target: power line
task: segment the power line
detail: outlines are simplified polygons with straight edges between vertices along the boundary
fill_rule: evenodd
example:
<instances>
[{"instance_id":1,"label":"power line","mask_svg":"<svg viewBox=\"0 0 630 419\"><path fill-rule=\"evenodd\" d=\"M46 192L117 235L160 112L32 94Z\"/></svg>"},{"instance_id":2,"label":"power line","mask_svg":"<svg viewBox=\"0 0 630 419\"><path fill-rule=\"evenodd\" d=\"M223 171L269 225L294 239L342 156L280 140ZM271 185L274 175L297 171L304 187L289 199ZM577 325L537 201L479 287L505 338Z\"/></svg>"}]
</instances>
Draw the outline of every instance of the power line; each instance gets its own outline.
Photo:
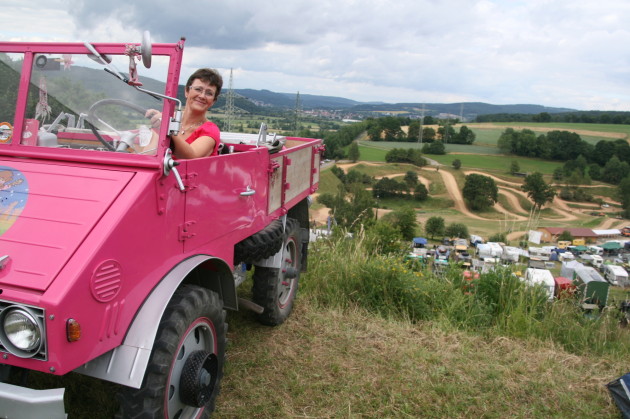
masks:
<instances>
[{"instance_id":1,"label":"power line","mask_svg":"<svg viewBox=\"0 0 630 419\"><path fill-rule=\"evenodd\" d=\"M300 123L301 105L300 94L298 90L296 97L295 111L294 120L294 135L299 135Z\"/></svg>"},{"instance_id":2,"label":"power line","mask_svg":"<svg viewBox=\"0 0 630 419\"><path fill-rule=\"evenodd\" d=\"M419 142L420 146L422 146L423 132L424 115L425 111L425 104L422 105L420 122L419 135Z\"/></svg>"},{"instance_id":3,"label":"power line","mask_svg":"<svg viewBox=\"0 0 630 419\"><path fill-rule=\"evenodd\" d=\"M229 132L231 131L231 124L234 117L234 102L233 79L233 71L234 70L230 69L230 74L228 92L226 100L226 131Z\"/></svg>"}]
</instances>

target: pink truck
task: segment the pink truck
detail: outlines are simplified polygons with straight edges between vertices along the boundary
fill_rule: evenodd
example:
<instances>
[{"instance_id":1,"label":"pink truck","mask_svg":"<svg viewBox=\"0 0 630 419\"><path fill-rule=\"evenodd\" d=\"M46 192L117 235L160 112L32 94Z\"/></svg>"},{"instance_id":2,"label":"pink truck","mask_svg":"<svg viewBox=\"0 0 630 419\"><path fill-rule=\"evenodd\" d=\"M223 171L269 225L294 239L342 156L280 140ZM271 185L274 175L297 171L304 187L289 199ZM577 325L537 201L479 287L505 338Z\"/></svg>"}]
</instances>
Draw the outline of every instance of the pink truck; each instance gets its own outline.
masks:
<instances>
[{"instance_id":1,"label":"pink truck","mask_svg":"<svg viewBox=\"0 0 630 419\"><path fill-rule=\"evenodd\" d=\"M223 134L221 155L189 160L173 160L168 133L179 131L182 105L177 98L185 39L175 43L152 43L147 32L140 43L0 43L0 303L0 417L65 417L64 389L35 390L10 383L12 369L33 370L59 375L76 372L120 384L121 417L197 418L211 415L223 374L226 334L225 310L252 309L264 324L279 325L290 315L300 275L306 268L309 235L308 198L318 187L320 161L323 150L322 140L270 135L262 125L259 134ZM252 271L252 301L237 297L237 289ZM154 128L144 115L148 108L159 109L167 116Z\"/></svg>"}]
</instances>

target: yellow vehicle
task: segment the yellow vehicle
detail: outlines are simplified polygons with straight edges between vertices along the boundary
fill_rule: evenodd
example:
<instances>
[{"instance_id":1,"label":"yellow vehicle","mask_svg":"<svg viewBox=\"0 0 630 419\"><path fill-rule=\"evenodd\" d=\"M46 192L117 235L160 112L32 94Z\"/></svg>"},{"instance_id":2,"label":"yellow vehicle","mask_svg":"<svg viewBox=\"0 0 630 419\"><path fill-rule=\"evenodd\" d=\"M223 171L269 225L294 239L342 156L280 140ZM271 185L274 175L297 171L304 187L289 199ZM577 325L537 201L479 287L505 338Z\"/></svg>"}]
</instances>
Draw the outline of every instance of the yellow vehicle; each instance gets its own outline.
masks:
<instances>
[{"instance_id":1,"label":"yellow vehicle","mask_svg":"<svg viewBox=\"0 0 630 419\"><path fill-rule=\"evenodd\" d=\"M557 248L562 249L566 249L567 247L572 245L572 242L567 240L562 240L557 242Z\"/></svg>"},{"instance_id":2,"label":"yellow vehicle","mask_svg":"<svg viewBox=\"0 0 630 419\"><path fill-rule=\"evenodd\" d=\"M584 239L574 239L572 243L573 243L574 246L585 246L585 244L586 244Z\"/></svg>"}]
</instances>

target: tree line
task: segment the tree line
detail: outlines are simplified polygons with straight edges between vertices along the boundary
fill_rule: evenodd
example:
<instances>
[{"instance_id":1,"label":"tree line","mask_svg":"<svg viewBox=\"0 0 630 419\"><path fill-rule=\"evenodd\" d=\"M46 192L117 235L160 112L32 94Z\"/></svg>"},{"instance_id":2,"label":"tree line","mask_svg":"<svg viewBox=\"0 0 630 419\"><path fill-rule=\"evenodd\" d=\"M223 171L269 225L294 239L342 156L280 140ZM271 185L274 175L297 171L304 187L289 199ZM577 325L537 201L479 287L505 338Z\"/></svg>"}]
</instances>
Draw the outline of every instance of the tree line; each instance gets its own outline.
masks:
<instances>
[{"instance_id":1,"label":"tree line","mask_svg":"<svg viewBox=\"0 0 630 419\"><path fill-rule=\"evenodd\" d=\"M577 133L566 131L551 131L545 134L538 135L530 129L524 129L520 131L508 128L501 135L497 144L501 152L518 156L531 157L565 162L564 167L553 174L556 181L566 179L576 174L580 183L588 183L590 179L616 184L630 174L630 146L626 140L602 140L594 145L582 140Z\"/></svg>"},{"instance_id":2,"label":"tree line","mask_svg":"<svg viewBox=\"0 0 630 419\"><path fill-rule=\"evenodd\" d=\"M630 112L616 111L583 111L579 112L564 112L551 114L547 112L543 112L536 114L506 113L479 115L476 118L476 122L550 122L573 123L610 124L630 124Z\"/></svg>"}]
</instances>

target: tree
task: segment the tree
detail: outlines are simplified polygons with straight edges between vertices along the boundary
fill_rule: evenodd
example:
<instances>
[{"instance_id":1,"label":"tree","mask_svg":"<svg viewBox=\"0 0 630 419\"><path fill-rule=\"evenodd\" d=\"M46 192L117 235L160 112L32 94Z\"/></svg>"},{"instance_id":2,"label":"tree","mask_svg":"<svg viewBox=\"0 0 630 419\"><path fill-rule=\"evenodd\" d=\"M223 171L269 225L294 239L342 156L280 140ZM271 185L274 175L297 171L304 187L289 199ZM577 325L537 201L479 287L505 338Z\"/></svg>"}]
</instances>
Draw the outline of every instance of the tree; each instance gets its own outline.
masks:
<instances>
[{"instance_id":1,"label":"tree","mask_svg":"<svg viewBox=\"0 0 630 419\"><path fill-rule=\"evenodd\" d=\"M334 166L330 169L333 174L342 182L340 183L346 183L346 175L344 170L336 165L332 165Z\"/></svg>"},{"instance_id":2,"label":"tree","mask_svg":"<svg viewBox=\"0 0 630 419\"><path fill-rule=\"evenodd\" d=\"M432 216L426 221L425 226L425 233L432 238L436 236L443 236L445 229L445 221L443 217L437 216Z\"/></svg>"},{"instance_id":3,"label":"tree","mask_svg":"<svg viewBox=\"0 0 630 419\"><path fill-rule=\"evenodd\" d=\"M456 169L460 169L462 164L460 159L455 159L454 161L453 159L452 166Z\"/></svg>"},{"instance_id":4,"label":"tree","mask_svg":"<svg viewBox=\"0 0 630 419\"><path fill-rule=\"evenodd\" d=\"M574 238L571 233L567 230L565 230L558 236L558 240L561 241L570 241L572 242Z\"/></svg>"},{"instance_id":5,"label":"tree","mask_svg":"<svg viewBox=\"0 0 630 419\"><path fill-rule=\"evenodd\" d=\"M339 226L345 227L352 231L357 231L362 225L369 226L374 220L373 208L375 207L375 202L370 193L362 185L356 184L351 184L346 187L342 183L339 187L336 195L330 194L323 194L318 197L318 201L327 207L331 208L333 216Z\"/></svg>"},{"instance_id":6,"label":"tree","mask_svg":"<svg viewBox=\"0 0 630 419\"><path fill-rule=\"evenodd\" d=\"M456 134L455 130L452 125L447 123L446 125L442 126L439 127L437 133L440 139L444 142L453 142L454 138L455 138Z\"/></svg>"},{"instance_id":7,"label":"tree","mask_svg":"<svg viewBox=\"0 0 630 419\"><path fill-rule=\"evenodd\" d=\"M466 175L465 184L462 193L464 198L471 209L476 210L483 210L495 204L498 200L498 188L492 178L477 174Z\"/></svg>"},{"instance_id":8,"label":"tree","mask_svg":"<svg viewBox=\"0 0 630 419\"><path fill-rule=\"evenodd\" d=\"M526 177L524 183L521 187L523 191L527 192L528 197L534 202L534 207L540 209L548 202L552 202L556 194L556 193L552 186L547 184L543 179L543 175L539 172L535 172Z\"/></svg>"},{"instance_id":9,"label":"tree","mask_svg":"<svg viewBox=\"0 0 630 419\"><path fill-rule=\"evenodd\" d=\"M621 180L630 174L630 166L627 162L623 161L623 162L614 154L608 161L604 167L601 173L601 179L602 181L614 184L619 184Z\"/></svg>"},{"instance_id":10,"label":"tree","mask_svg":"<svg viewBox=\"0 0 630 419\"><path fill-rule=\"evenodd\" d=\"M423 135L422 136L422 141L425 142L431 142L435 141L436 137L436 132L434 128L430 127L424 127L422 131Z\"/></svg>"},{"instance_id":11,"label":"tree","mask_svg":"<svg viewBox=\"0 0 630 419\"><path fill-rule=\"evenodd\" d=\"M475 141L476 137L475 133L466 126L465 125L460 127L460 131L459 132L455 137L456 137L456 141L460 144L471 144Z\"/></svg>"},{"instance_id":12,"label":"tree","mask_svg":"<svg viewBox=\"0 0 630 419\"><path fill-rule=\"evenodd\" d=\"M469 234L468 229L466 225L462 223L452 223L446 228L445 232L447 237L458 238L468 238Z\"/></svg>"},{"instance_id":13,"label":"tree","mask_svg":"<svg viewBox=\"0 0 630 419\"><path fill-rule=\"evenodd\" d=\"M418 175L416 172L412 171L407 171L405 175L403 181L407 184L409 188L413 188L417 185L419 180Z\"/></svg>"},{"instance_id":14,"label":"tree","mask_svg":"<svg viewBox=\"0 0 630 419\"><path fill-rule=\"evenodd\" d=\"M601 168L597 163L593 163L588 166L588 173L592 180L601 180Z\"/></svg>"},{"instance_id":15,"label":"tree","mask_svg":"<svg viewBox=\"0 0 630 419\"><path fill-rule=\"evenodd\" d=\"M367 134L371 142L372 141L381 141L382 139L382 134L383 130L380 126L376 125L372 125L367 131Z\"/></svg>"},{"instance_id":16,"label":"tree","mask_svg":"<svg viewBox=\"0 0 630 419\"><path fill-rule=\"evenodd\" d=\"M416 149L403 149L393 148L392 150L388 151L385 157L386 162L397 162L410 163L417 166L421 167L427 164L426 159L423 158L420 150Z\"/></svg>"},{"instance_id":17,"label":"tree","mask_svg":"<svg viewBox=\"0 0 630 419\"><path fill-rule=\"evenodd\" d=\"M446 154L444 143L441 141L437 141L423 145L422 152L428 154L441 155Z\"/></svg>"},{"instance_id":18,"label":"tree","mask_svg":"<svg viewBox=\"0 0 630 419\"><path fill-rule=\"evenodd\" d=\"M348 159L353 162L354 162L358 161L360 156L359 149L358 145L356 141L353 141L350 145L348 151Z\"/></svg>"},{"instance_id":19,"label":"tree","mask_svg":"<svg viewBox=\"0 0 630 419\"><path fill-rule=\"evenodd\" d=\"M409 125L407 135L407 141L410 142L416 142L419 140L420 130L420 121L416 120L417 121L412 121Z\"/></svg>"},{"instance_id":20,"label":"tree","mask_svg":"<svg viewBox=\"0 0 630 419\"><path fill-rule=\"evenodd\" d=\"M395 197L399 195L405 187L406 185L399 182L393 179L389 179L388 177L383 177L376 182L373 187L372 192L373 196L378 196L382 198Z\"/></svg>"},{"instance_id":21,"label":"tree","mask_svg":"<svg viewBox=\"0 0 630 419\"><path fill-rule=\"evenodd\" d=\"M415 187L414 192L414 199L419 201L423 201L427 199L428 197L428 191L426 187L423 183L420 183Z\"/></svg>"},{"instance_id":22,"label":"tree","mask_svg":"<svg viewBox=\"0 0 630 419\"><path fill-rule=\"evenodd\" d=\"M630 218L630 176L629 176L622 179L619 184L617 193L621 203L624 210L624 215L626 218Z\"/></svg>"},{"instance_id":23,"label":"tree","mask_svg":"<svg viewBox=\"0 0 630 419\"><path fill-rule=\"evenodd\" d=\"M401 253L402 250L408 248L408 244L403 246L400 230L390 223L386 221L378 220L375 224L366 229L366 236L365 245L369 252L373 254L390 254Z\"/></svg>"},{"instance_id":24,"label":"tree","mask_svg":"<svg viewBox=\"0 0 630 419\"><path fill-rule=\"evenodd\" d=\"M520 171L520 166L517 160L512 160L510 168L510 172L513 176L514 175Z\"/></svg>"},{"instance_id":25,"label":"tree","mask_svg":"<svg viewBox=\"0 0 630 419\"><path fill-rule=\"evenodd\" d=\"M396 210L388 214L384 219L391 222L400 232L402 237L406 240L411 241L416 235L416 229L420 226L416 218L416 213L414 209L410 207L406 207L400 210Z\"/></svg>"}]
</instances>

